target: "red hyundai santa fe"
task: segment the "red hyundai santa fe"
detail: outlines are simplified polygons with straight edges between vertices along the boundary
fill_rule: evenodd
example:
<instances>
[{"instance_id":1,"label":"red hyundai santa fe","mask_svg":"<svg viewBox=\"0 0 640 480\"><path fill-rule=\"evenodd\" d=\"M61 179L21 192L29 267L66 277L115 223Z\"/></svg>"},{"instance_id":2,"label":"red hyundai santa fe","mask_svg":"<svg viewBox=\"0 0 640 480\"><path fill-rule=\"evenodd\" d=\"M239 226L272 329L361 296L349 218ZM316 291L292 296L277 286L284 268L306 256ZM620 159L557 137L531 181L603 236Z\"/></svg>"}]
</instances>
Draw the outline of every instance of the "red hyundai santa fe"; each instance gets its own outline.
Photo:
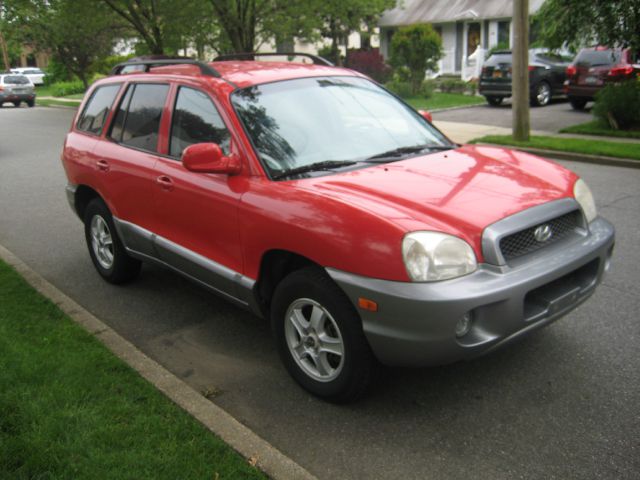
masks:
<instances>
[{"instance_id":1,"label":"red hyundai santa fe","mask_svg":"<svg viewBox=\"0 0 640 480\"><path fill-rule=\"evenodd\" d=\"M571 311L593 293L608 268L614 243L614 228L598 214L590 189L576 174L552 162L522 152L486 146L456 145L444 136L427 119L367 77L312 56L313 64L265 61L235 55L204 64L191 60L134 60L116 67L112 75L95 83L88 92L63 146L62 160L68 177L67 196L73 209L84 223L89 254L99 274L110 283L123 283L137 276L143 261L163 265L270 321L282 361L295 380L312 393L337 403L352 400L364 393L378 362L389 365L424 366L444 364L481 355L517 339Z\"/></svg>"}]
</instances>

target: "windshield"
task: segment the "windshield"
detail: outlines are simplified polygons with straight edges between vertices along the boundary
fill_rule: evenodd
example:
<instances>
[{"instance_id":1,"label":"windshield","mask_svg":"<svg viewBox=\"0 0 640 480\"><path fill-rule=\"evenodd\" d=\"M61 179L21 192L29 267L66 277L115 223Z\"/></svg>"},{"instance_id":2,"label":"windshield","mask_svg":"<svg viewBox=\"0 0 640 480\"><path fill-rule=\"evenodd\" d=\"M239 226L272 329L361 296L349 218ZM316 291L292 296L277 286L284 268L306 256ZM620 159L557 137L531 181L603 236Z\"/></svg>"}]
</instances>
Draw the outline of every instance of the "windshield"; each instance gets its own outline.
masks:
<instances>
[{"instance_id":1,"label":"windshield","mask_svg":"<svg viewBox=\"0 0 640 480\"><path fill-rule=\"evenodd\" d=\"M451 145L441 133L431 126L417 113L371 81L354 77L322 77L291 80L255 86L236 91L232 96L232 101L266 169L272 177L279 176L284 172L324 162L325 167L343 162L345 166L364 161L380 154L408 147L427 146L442 147ZM414 156L422 149L415 149ZM397 156L388 161L398 160Z\"/></svg>"}]
</instances>

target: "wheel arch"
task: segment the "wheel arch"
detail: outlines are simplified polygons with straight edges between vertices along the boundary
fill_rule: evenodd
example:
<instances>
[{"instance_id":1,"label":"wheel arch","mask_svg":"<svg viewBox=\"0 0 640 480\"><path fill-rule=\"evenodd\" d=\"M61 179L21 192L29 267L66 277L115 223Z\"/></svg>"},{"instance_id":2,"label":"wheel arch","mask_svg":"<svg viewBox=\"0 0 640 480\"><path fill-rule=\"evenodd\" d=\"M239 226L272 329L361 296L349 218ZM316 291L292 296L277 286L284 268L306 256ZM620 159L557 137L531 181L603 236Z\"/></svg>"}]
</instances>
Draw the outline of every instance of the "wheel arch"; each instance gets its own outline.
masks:
<instances>
[{"instance_id":1,"label":"wheel arch","mask_svg":"<svg viewBox=\"0 0 640 480\"><path fill-rule=\"evenodd\" d=\"M266 251L262 256L259 269L259 274L258 279L254 287L254 292L260 311L265 318L270 318L270 307L273 294L278 284L288 275L293 272L307 267L314 266L322 269L322 266L310 259L297 253L286 250L276 249Z\"/></svg>"},{"instance_id":2,"label":"wheel arch","mask_svg":"<svg viewBox=\"0 0 640 480\"><path fill-rule=\"evenodd\" d=\"M82 184L77 186L74 197L74 207L77 214L81 220L84 220L84 217L87 205L95 198L99 198L104 201L99 193L95 190L87 185Z\"/></svg>"}]
</instances>

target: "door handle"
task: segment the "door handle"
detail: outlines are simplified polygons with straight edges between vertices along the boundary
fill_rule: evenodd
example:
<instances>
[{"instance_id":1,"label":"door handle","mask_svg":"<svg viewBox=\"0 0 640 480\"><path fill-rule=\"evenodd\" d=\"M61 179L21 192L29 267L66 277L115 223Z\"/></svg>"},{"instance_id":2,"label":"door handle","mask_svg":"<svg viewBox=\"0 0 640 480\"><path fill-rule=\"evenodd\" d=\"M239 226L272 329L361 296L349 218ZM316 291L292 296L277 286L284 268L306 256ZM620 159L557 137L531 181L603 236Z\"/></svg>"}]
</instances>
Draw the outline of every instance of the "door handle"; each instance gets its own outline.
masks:
<instances>
[{"instance_id":1,"label":"door handle","mask_svg":"<svg viewBox=\"0 0 640 480\"><path fill-rule=\"evenodd\" d=\"M109 170L109 165L107 161L103 160L98 160L96 164L98 169L98 170L103 171L105 172Z\"/></svg>"},{"instance_id":2,"label":"door handle","mask_svg":"<svg viewBox=\"0 0 640 480\"><path fill-rule=\"evenodd\" d=\"M162 175L156 178L156 182L162 189L167 190L169 191L173 189L173 182L170 177L169 177L165 175Z\"/></svg>"}]
</instances>

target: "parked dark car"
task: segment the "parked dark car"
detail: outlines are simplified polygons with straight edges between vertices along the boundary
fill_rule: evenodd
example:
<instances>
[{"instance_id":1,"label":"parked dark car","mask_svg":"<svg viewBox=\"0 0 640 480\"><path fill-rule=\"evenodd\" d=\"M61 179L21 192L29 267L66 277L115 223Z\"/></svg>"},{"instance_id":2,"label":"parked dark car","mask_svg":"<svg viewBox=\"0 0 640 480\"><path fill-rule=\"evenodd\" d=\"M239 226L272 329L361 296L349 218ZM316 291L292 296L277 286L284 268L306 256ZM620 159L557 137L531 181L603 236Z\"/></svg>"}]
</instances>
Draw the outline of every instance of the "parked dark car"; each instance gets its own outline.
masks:
<instances>
[{"instance_id":1,"label":"parked dark car","mask_svg":"<svg viewBox=\"0 0 640 480\"><path fill-rule=\"evenodd\" d=\"M549 53L538 53L529 51L529 76L531 105L536 106L547 106L553 97L564 95L563 84L565 80L567 64L560 55ZM501 104L504 98L511 97L512 93L512 51L497 51L490 56L483 65L478 92L485 97L490 105L496 106Z\"/></svg>"},{"instance_id":2,"label":"parked dark car","mask_svg":"<svg viewBox=\"0 0 640 480\"><path fill-rule=\"evenodd\" d=\"M621 81L637 77L640 73L640 60L635 57L635 64L631 50L627 49L611 48L599 46L582 49L571 64L566 69L565 91L573 108L577 110L583 109L588 101L593 101L597 93L609 82Z\"/></svg>"}]
</instances>

